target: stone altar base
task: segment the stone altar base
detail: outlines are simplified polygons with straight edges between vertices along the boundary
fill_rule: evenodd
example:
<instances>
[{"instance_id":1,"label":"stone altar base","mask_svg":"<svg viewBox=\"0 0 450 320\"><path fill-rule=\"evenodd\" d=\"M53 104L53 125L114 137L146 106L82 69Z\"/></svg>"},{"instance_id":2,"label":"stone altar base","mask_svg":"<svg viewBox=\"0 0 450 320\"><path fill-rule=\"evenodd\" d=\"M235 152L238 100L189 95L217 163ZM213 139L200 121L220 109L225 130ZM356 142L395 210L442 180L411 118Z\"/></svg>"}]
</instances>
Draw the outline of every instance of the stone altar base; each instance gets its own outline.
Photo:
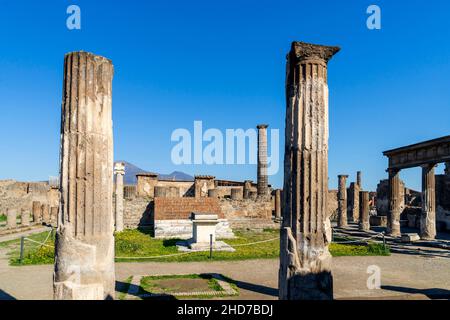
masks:
<instances>
[{"instance_id":1,"label":"stone altar base","mask_svg":"<svg viewBox=\"0 0 450 320\"><path fill-rule=\"evenodd\" d=\"M192 252L209 251L210 249L210 244L208 243L195 243L193 239L188 239L190 240L176 242L176 245L179 251L184 252ZM226 243L222 241L215 241L212 246L213 251L221 251L232 252L236 251L235 249Z\"/></svg>"}]
</instances>

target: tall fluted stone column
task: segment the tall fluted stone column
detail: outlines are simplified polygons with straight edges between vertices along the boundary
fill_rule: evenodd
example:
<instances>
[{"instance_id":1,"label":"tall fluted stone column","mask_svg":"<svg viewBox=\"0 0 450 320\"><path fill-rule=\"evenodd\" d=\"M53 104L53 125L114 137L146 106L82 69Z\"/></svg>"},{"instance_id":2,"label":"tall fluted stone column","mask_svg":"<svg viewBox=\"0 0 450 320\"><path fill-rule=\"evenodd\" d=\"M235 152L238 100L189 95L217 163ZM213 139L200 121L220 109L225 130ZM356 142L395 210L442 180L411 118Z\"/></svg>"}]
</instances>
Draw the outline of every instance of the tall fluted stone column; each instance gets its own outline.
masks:
<instances>
[{"instance_id":1,"label":"tall fluted stone column","mask_svg":"<svg viewBox=\"0 0 450 320\"><path fill-rule=\"evenodd\" d=\"M116 163L115 165L114 172L116 177L115 194L115 232L122 232L124 229L123 215L124 213L124 207L123 203L124 199L124 183L125 167L124 163Z\"/></svg>"},{"instance_id":2,"label":"tall fluted stone column","mask_svg":"<svg viewBox=\"0 0 450 320\"><path fill-rule=\"evenodd\" d=\"M275 190L275 220L278 221L280 220L281 216L281 191L282 190L279 189Z\"/></svg>"},{"instance_id":3,"label":"tall fluted stone column","mask_svg":"<svg viewBox=\"0 0 450 320\"><path fill-rule=\"evenodd\" d=\"M267 131L268 125L262 124L257 126L258 132L258 144L257 171L258 169L257 176L257 193L259 197L264 197L268 196L268 159Z\"/></svg>"},{"instance_id":4,"label":"tall fluted stone column","mask_svg":"<svg viewBox=\"0 0 450 320\"><path fill-rule=\"evenodd\" d=\"M361 171L357 171L357 182L356 182L360 190L362 190L362 173Z\"/></svg>"},{"instance_id":5,"label":"tall fluted stone column","mask_svg":"<svg viewBox=\"0 0 450 320\"><path fill-rule=\"evenodd\" d=\"M10 229L15 229L17 226L17 210L12 208L7 210L7 227Z\"/></svg>"},{"instance_id":6,"label":"tall fluted stone column","mask_svg":"<svg viewBox=\"0 0 450 320\"><path fill-rule=\"evenodd\" d=\"M400 225L401 203L401 186L399 174L399 170L389 170L389 208L387 226L387 234L396 237L401 235Z\"/></svg>"},{"instance_id":7,"label":"tall fluted stone column","mask_svg":"<svg viewBox=\"0 0 450 320\"><path fill-rule=\"evenodd\" d=\"M114 254L113 181L113 144L112 121L112 89L113 67L111 60L85 52L74 52L65 55L65 66L61 126L60 185L61 196L56 239L54 278L54 298L73 300L97 300L114 298L115 292Z\"/></svg>"},{"instance_id":8,"label":"tall fluted stone column","mask_svg":"<svg viewBox=\"0 0 450 320\"><path fill-rule=\"evenodd\" d=\"M30 224L30 216L29 211L25 210L26 209L21 209L21 226L29 226Z\"/></svg>"},{"instance_id":9,"label":"tall fluted stone column","mask_svg":"<svg viewBox=\"0 0 450 320\"><path fill-rule=\"evenodd\" d=\"M370 212L369 201L369 192L365 191L361 191L359 195L360 214L359 221L359 229L362 231L370 231L369 212Z\"/></svg>"},{"instance_id":10,"label":"tall fluted stone column","mask_svg":"<svg viewBox=\"0 0 450 320\"><path fill-rule=\"evenodd\" d=\"M347 226L347 190L346 183L348 176L349 175L339 175L338 178L339 185L338 186L338 227L343 228Z\"/></svg>"},{"instance_id":11,"label":"tall fluted stone column","mask_svg":"<svg viewBox=\"0 0 450 320\"><path fill-rule=\"evenodd\" d=\"M421 239L428 240L435 239L436 235L436 197L435 168L435 164L431 165L426 165L422 167L422 210L420 222L420 235Z\"/></svg>"},{"instance_id":12,"label":"tall fluted stone column","mask_svg":"<svg viewBox=\"0 0 450 320\"><path fill-rule=\"evenodd\" d=\"M327 209L328 179L328 102L327 63L340 48L309 44L301 42L294 42L287 59L287 72L286 91L287 99L286 119L284 191L283 222L281 230L280 250L279 295L280 299L295 300L304 300L317 299L324 300L333 299L333 283L331 269L331 255L327 247L331 241L331 226Z\"/></svg>"}]
</instances>

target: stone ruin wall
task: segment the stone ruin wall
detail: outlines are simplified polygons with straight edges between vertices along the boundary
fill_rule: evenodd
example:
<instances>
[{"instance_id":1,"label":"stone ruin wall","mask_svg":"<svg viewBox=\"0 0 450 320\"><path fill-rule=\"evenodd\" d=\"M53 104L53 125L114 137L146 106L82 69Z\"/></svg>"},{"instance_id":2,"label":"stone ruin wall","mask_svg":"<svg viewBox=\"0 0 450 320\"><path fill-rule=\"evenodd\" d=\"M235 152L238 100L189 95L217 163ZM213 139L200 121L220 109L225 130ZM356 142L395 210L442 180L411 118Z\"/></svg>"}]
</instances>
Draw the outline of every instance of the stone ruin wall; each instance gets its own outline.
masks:
<instances>
[{"instance_id":1,"label":"stone ruin wall","mask_svg":"<svg viewBox=\"0 0 450 320\"><path fill-rule=\"evenodd\" d=\"M58 189L52 188L50 186L47 182L20 182L13 180L2 180L0 183L0 215L6 215L8 209L16 209L19 216L22 210L22 209L29 212L31 215L33 203L37 201L41 203L41 205L46 205L51 208L52 207L59 207L59 193Z\"/></svg>"},{"instance_id":2,"label":"stone ruin wall","mask_svg":"<svg viewBox=\"0 0 450 320\"><path fill-rule=\"evenodd\" d=\"M437 198L436 209L436 221L438 230L446 230L450 231L450 175L436 175L436 194Z\"/></svg>"},{"instance_id":3,"label":"stone ruin wall","mask_svg":"<svg viewBox=\"0 0 450 320\"><path fill-rule=\"evenodd\" d=\"M328 216L330 217L330 221L337 221L338 215L338 190L329 190L328 193L327 204L327 208Z\"/></svg>"}]
</instances>

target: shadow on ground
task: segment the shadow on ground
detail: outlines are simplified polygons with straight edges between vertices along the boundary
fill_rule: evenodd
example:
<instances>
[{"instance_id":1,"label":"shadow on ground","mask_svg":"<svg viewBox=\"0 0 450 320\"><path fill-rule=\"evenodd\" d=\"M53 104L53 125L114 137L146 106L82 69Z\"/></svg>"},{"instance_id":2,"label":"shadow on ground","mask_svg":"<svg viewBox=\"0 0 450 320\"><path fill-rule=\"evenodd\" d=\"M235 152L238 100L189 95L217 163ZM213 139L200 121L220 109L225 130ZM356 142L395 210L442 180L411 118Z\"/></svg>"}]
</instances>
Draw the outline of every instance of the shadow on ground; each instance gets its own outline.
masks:
<instances>
[{"instance_id":1,"label":"shadow on ground","mask_svg":"<svg viewBox=\"0 0 450 320\"><path fill-rule=\"evenodd\" d=\"M6 292L1 289L0 290L0 300L15 300L17 299Z\"/></svg>"},{"instance_id":2,"label":"shadow on ground","mask_svg":"<svg viewBox=\"0 0 450 320\"><path fill-rule=\"evenodd\" d=\"M385 286L381 286L381 289L399 292L410 294L422 294L426 296L431 299L445 299L450 300L450 290L437 288L423 289L410 288L397 286L392 286L389 285Z\"/></svg>"}]
</instances>

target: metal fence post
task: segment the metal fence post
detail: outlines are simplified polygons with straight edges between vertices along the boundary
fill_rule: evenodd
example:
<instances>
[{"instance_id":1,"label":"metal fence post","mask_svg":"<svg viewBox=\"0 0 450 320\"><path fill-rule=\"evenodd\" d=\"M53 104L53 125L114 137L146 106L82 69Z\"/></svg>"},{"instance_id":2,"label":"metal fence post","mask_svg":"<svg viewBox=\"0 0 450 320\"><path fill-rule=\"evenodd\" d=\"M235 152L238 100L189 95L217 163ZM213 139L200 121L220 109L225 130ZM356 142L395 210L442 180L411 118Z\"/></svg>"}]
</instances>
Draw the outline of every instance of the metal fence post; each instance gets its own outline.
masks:
<instances>
[{"instance_id":1,"label":"metal fence post","mask_svg":"<svg viewBox=\"0 0 450 320\"><path fill-rule=\"evenodd\" d=\"M23 262L24 250L24 241L25 239L22 235L20 245L20 264L24 263Z\"/></svg>"},{"instance_id":2,"label":"metal fence post","mask_svg":"<svg viewBox=\"0 0 450 320\"><path fill-rule=\"evenodd\" d=\"M212 249L213 245L213 236L214 235L210 234L210 257L208 258L212 259L212 255L213 247Z\"/></svg>"}]
</instances>

